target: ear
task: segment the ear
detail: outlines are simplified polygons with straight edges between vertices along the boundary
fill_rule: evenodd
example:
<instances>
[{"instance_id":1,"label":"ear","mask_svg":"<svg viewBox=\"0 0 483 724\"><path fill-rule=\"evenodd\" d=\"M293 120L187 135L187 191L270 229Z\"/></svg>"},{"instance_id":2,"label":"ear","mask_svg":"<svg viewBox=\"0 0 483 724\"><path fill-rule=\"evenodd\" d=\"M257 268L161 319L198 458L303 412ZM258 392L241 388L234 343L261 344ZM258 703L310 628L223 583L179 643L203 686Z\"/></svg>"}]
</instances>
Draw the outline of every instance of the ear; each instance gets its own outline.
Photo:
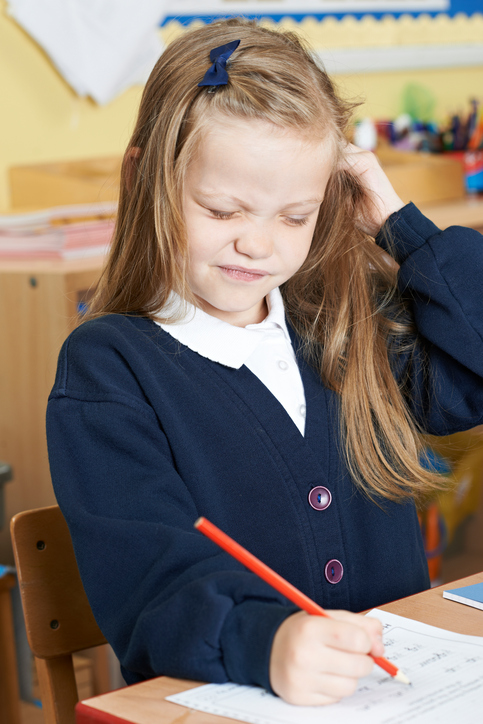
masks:
<instances>
[{"instance_id":1,"label":"ear","mask_svg":"<svg viewBox=\"0 0 483 724\"><path fill-rule=\"evenodd\" d=\"M135 174L137 170L137 162L141 154L141 148L137 147L129 147L126 152L123 161L125 183L128 192L130 192L132 188Z\"/></svg>"}]
</instances>

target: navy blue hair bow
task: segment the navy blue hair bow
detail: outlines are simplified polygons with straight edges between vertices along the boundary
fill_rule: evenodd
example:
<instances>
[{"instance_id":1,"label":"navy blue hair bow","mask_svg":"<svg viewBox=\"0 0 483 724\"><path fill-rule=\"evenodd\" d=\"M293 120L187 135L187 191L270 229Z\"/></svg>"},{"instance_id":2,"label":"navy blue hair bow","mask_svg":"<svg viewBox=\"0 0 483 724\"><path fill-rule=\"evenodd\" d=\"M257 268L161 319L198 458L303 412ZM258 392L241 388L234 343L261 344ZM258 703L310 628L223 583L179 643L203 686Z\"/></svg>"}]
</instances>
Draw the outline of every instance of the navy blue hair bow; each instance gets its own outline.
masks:
<instances>
[{"instance_id":1,"label":"navy blue hair bow","mask_svg":"<svg viewBox=\"0 0 483 724\"><path fill-rule=\"evenodd\" d=\"M226 65L229 58L237 48L241 40L236 40L231 42L210 51L210 59L213 64L206 73L203 79L197 86L213 86L226 85L228 82L228 74L226 70Z\"/></svg>"}]
</instances>

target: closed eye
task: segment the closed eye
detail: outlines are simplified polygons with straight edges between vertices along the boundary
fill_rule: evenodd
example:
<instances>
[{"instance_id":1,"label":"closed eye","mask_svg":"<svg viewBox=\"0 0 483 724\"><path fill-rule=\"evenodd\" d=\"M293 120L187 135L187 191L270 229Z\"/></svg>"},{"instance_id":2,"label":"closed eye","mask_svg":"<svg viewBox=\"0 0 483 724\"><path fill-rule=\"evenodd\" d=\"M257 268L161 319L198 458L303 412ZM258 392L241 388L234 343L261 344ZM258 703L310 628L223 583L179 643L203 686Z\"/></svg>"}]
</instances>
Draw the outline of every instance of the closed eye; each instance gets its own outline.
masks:
<instances>
[{"instance_id":1,"label":"closed eye","mask_svg":"<svg viewBox=\"0 0 483 724\"><path fill-rule=\"evenodd\" d=\"M210 209L209 210L210 214L214 217L221 220L225 220L229 219L234 216L234 212L224 212L216 210Z\"/></svg>"},{"instance_id":2,"label":"closed eye","mask_svg":"<svg viewBox=\"0 0 483 724\"><path fill-rule=\"evenodd\" d=\"M213 209L208 209L209 213L215 218L221 220L229 220L235 216L236 212L225 212ZM288 225L295 226L301 226L306 225L309 221L309 216L297 218L295 217L285 217L285 220Z\"/></svg>"},{"instance_id":3,"label":"closed eye","mask_svg":"<svg viewBox=\"0 0 483 724\"><path fill-rule=\"evenodd\" d=\"M288 225L297 226L302 226L307 224L309 220L308 216L299 218L290 217L286 217L286 221L290 224Z\"/></svg>"}]
</instances>

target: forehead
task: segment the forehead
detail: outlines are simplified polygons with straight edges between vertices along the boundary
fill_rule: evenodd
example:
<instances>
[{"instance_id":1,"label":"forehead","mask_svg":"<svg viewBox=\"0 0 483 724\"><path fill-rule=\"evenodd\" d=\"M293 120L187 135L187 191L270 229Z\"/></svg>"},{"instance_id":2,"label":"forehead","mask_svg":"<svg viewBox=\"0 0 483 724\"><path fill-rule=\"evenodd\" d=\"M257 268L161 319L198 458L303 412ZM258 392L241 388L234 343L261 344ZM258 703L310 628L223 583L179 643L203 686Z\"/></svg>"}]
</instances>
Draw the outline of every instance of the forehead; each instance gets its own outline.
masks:
<instances>
[{"instance_id":1,"label":"forehead","mask_svg":"<svg viewBox=\"0 0 483 724\"><path fill-rule=\"evenodd\" d=\"M289 203L299 198L312 198L323 192L335 161L335 142L329 134L323 139L310 137L309 133L280 127L264 121L239 119L216 115L204 128L195 155L188 168L187 183L207 193L221 193L238 196L240 190L251 199L261 195L276 197L282 202Z\"/></svg>"}]
</instances>

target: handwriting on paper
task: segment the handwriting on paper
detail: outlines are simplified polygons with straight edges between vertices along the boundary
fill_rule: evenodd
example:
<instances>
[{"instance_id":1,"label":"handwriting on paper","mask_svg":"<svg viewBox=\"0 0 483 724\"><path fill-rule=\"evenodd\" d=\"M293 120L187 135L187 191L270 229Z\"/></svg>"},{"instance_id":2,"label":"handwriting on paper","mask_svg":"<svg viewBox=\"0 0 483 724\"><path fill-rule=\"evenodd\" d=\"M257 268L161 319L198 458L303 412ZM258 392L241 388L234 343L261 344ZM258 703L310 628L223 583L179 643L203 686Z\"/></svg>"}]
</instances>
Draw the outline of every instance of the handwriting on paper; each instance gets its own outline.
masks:
<instances>
[{"instance_id":1,"label":"handwriting on paper","mask_svg":"<svg viewBox=\"0 0 483 724\"><path fill-rule=\"evenodd\" d=\"M483 638L459 635L377 610L370 613L383 621L385 656L399 667L412 680L412 687L395 681L376 666L371 675L363 679L354 695L334 705L323 707L298 707L289 705L261 689L230 684L203 686L168 698L172 701L196 709L256 724L370 724L454 724L456 716L467 724L483 722Z\"/></svg>"}]
</instances>

